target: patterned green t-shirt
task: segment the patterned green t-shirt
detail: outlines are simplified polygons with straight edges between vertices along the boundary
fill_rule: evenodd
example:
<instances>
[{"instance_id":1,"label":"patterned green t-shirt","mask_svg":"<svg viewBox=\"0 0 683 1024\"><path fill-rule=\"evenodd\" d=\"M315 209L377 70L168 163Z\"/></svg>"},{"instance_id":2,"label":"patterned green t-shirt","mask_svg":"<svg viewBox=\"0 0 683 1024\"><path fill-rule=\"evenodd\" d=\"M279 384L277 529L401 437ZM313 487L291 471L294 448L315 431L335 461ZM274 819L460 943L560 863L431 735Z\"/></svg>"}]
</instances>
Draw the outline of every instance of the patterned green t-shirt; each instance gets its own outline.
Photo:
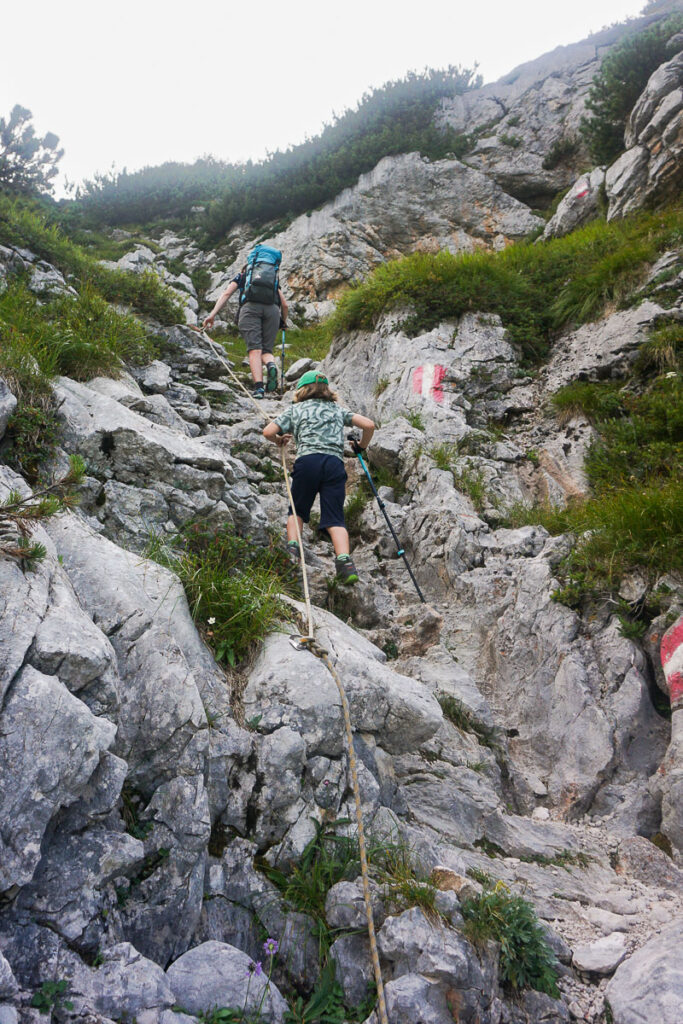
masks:
<instances>
[{"instance_id":1,"label":"patterned green t-shirt","mask_svg":"<svg viewBox=\"0 0 683 1024\"><path fill-rule=\"evenodd\" d=\"M316 453L333 455L343 458L344 440L343 427L352 425L353 412L338 405L334 402L317 399L308 399L299 403L293 403L291 407L274 420L282 432L293 434L297 449L297 457Z\"/></svg>"}]
</instances>

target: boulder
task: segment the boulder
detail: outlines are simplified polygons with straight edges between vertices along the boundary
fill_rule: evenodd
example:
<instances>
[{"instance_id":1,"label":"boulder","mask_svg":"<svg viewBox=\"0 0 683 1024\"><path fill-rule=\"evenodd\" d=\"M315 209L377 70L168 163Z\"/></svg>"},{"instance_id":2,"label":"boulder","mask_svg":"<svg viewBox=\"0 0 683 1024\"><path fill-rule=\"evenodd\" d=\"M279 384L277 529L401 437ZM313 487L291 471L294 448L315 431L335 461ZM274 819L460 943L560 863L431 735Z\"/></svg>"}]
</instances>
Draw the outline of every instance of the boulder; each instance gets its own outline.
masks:
<instances>
[{"instance_id":1,"label":"boulder","mask_svg":"<svg viewBox=\"0 0 683 1024\"><path fill-rule=\"evenodd\" d=\"M30 881L41 856L41 842L49 822L60 807L68 806L79 796L99 762L101 753L112 745L117 728L106 720L94 717L85 705L70 693L57 677L45 675L26 665L17 675L2 710L2 728L0 735L0 891Z\"/></svg>"},{"instance_id":2,"label":"boulder","mask_svg":"<svg viewBox=\"0 0 683 1024\"><path fill-rule=\"evenodd\" d=\"M661 65L652 75L631 113L625 135L626 152L608 168L605 183L609 204L608 219L623 217L630 212L677 194L683 179L683 49L670 60Z\"/></svg>"},{"instance_id":3,"label":"boulder","mask_svg":"<svg viewBox=\"0 0 683 1024\"><path fill-rule=\"evenodd\" d=\"M604 975L612 974L617 967L625 958L628 952L627 940L623 932L617 931L589 943L575 945L573 952L573 963L576 968L584 973Z\"/></svg>"},{"instance_id":4,"label":"boulder","mask_svg":"<svg viewBox=\"0 0 683 1024\"><path fill-rule=\"evenodd\" d=\"M170 1009L177 1001L162 968L143 956L129 943L123 941L101 952L101 963L96 970L81 964L69 979L69 998L74 1004L74 1010L81 1013L94 1011L106 1017L119 1020L123 1017L145 1021L157 1021L162 1012Z\"/></svg>"},{"instance_id":5,"label":"boulder","mask_svg":"<svg viewBox=\"0 0 683 1024\"><path fill-rule=\"evenodd\" d=\"M186 952L168 968L166 976L173 993L174 1001L186 1011L196 1015L209 1012L216 1007L244 1009L252 1012L258 1009L268 1024L283 1024L287 1005L278 989L262 969L262 963L257 961L257 970L251 969L254 963L246 954L226 943L209 941Z\"/></svg>"},{"instance_id":6,"label":"boulder","mask_svg":"<svg viewBox=\"0 0 683 1024\"><path fill-rule=\"evenodd\" d=\"M601 195L605 180L605 171L603 167L599 167L580 175L559 204L557 210L548 222L542 235L544 239L563 236L597 216L600 207Z\"/></svg>"},{"instance_id":7,"label":"boulder","mask_svg":"<svg viewBox=\"0 0 683 1024\"><path fill-rule=\"evenodd\" d=\"M291 383L298 381L303 374L317 365L314 360L306 357L297 360L285 371L285 380Z\"/></svg>"},{"instance_id":8,"label":"boulder","mask_svg":"<svg viewBox=\"0 0 683 1024\"><path fill-rule=\"evenodd\" d=\"M9 419L13 414L17 406L17 400L9 388L8 384L4 379L0 378L0 441L4 435Z\"/></svg>"},{"instance_id":9,"label":"boulder","mask_svg":"<svg viewBox=\"0 0 683 1024\"><path fill-rule=\"evenodd\" d=\"M660 1024L678 1024L683 1003L683 972L680 959L680 948L683 937L683 924L679 921L654 936L620 966L606 988L606 997L612 1012L614 1024L649 1024L656 1021Z\"/></svg>"},{"instance_id":10,"label":"boulder","mask_svg":"<svg viewBox=\"0 0 683 1024\"><path fill-rule=\"evenodd\" d=\"M314 619L318 641L329 651L345 686L355 730L376 734L377 742L390 752L410 749L435 733L442 721L441 708L428 692L417 689L410 680L389 668L381 651L329 614L315 608ZM301 734L308 756L315 754L337 757L342 753L344 729L337 687L332 676L322 660L305 651L294 651L286 636L276 634L269 637L251 672L244 693L245 712L248 717L258 712L262 715L258 729L269 733L286 726Z\"/></svg>"}]
</instances>

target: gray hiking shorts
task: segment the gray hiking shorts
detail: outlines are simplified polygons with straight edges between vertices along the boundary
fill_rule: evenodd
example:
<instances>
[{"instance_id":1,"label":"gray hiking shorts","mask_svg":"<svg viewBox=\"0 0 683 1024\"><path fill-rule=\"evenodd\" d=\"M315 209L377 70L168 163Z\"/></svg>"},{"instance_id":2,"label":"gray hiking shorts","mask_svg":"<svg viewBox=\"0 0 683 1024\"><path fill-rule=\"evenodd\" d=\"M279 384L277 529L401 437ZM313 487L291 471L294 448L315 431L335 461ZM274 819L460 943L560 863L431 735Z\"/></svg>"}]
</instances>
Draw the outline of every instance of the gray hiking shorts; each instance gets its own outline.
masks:
<instances>
[{"instance_id":1,"label":"gray hiking shorts","mask_svg":"<svg viewBox=\"0 0 683 1024\"><path fill-rule=\"evenodd\" d=\"M246 302L240 309L238 328L246 343L248 351L257 350L272 354L279 326L281 313L280 306L276 304L266 305L258 303Z\"/></svg>"}]
</instances>

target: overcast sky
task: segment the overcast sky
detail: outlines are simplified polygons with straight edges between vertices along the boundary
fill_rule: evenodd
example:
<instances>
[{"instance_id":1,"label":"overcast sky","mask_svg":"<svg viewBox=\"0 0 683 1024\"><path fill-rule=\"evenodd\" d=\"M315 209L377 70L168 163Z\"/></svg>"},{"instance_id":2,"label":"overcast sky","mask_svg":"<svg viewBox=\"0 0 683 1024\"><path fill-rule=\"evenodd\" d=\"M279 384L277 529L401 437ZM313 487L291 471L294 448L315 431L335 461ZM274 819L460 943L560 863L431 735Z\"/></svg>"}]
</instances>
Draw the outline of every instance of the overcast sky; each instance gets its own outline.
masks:
<instances>
[{"instance_id":1,"label":"overcast sky","mask_svg":"<svg viewBox=\"0 0 683 1024\"><path fill-rule=\"evenodd\" d=\"M61 165L66 177L76 182L112 167L131 170L169 160L190 161L208 153L230 161L257 159L316 134L333 113L355 105L365 90L413 70L477 62L486 82L495 80L519 64L563 44L579 41L591 32L639 13L646 0L513 0L346 0L331 4L320 0L253 0L117 0L105 4L92 0L0 0L0 116L6 116L15 102L31 109L37 130L57 133L66 152Z\"/></svg>"}]
</instances>

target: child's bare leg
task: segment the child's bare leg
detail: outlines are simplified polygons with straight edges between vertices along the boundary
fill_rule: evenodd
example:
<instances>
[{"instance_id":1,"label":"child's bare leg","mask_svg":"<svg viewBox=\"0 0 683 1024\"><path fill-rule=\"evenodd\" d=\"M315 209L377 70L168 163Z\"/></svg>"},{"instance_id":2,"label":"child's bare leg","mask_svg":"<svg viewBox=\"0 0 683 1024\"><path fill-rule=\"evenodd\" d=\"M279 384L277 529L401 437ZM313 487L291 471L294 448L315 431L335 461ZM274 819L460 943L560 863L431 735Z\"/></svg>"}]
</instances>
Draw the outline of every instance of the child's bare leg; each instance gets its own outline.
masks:
<instances>
[{"instance_id":1,"label":"child's bare leg","mask_svg":"<svg viewBox=\"0 0 683 1024\"><path fill-rule=\"evenodd\" d=\"M258 349L253 349L248 351L248 357L252 376L255 383L262 383L263 378L262 369L262 350Z\"/></svg>"},{"instance_id":2,"label":"child's bare leg","mask_svg":"<svg viewBox=\"0 0 683 1024\"><path fill-rule=\"evenodd\" d=\"M292 515L288 517L287 526L287 540L288 542L297 540L296 522L298 519L299 529L299 533L303 538L303 521L300 516L299 518Z\"/></svg>"},{"instance_id":3,"label":"child's bare leg","mask_svg":"<svg viewBox=\"0 0 683 1024\"><path fill-rule=\"evenodd\" d=\"M349 554L349 537L348 532L345 527L331 526L327 529L333 544L334 552L336 556L343 554Z\"/></svg>"}]
</instances>

